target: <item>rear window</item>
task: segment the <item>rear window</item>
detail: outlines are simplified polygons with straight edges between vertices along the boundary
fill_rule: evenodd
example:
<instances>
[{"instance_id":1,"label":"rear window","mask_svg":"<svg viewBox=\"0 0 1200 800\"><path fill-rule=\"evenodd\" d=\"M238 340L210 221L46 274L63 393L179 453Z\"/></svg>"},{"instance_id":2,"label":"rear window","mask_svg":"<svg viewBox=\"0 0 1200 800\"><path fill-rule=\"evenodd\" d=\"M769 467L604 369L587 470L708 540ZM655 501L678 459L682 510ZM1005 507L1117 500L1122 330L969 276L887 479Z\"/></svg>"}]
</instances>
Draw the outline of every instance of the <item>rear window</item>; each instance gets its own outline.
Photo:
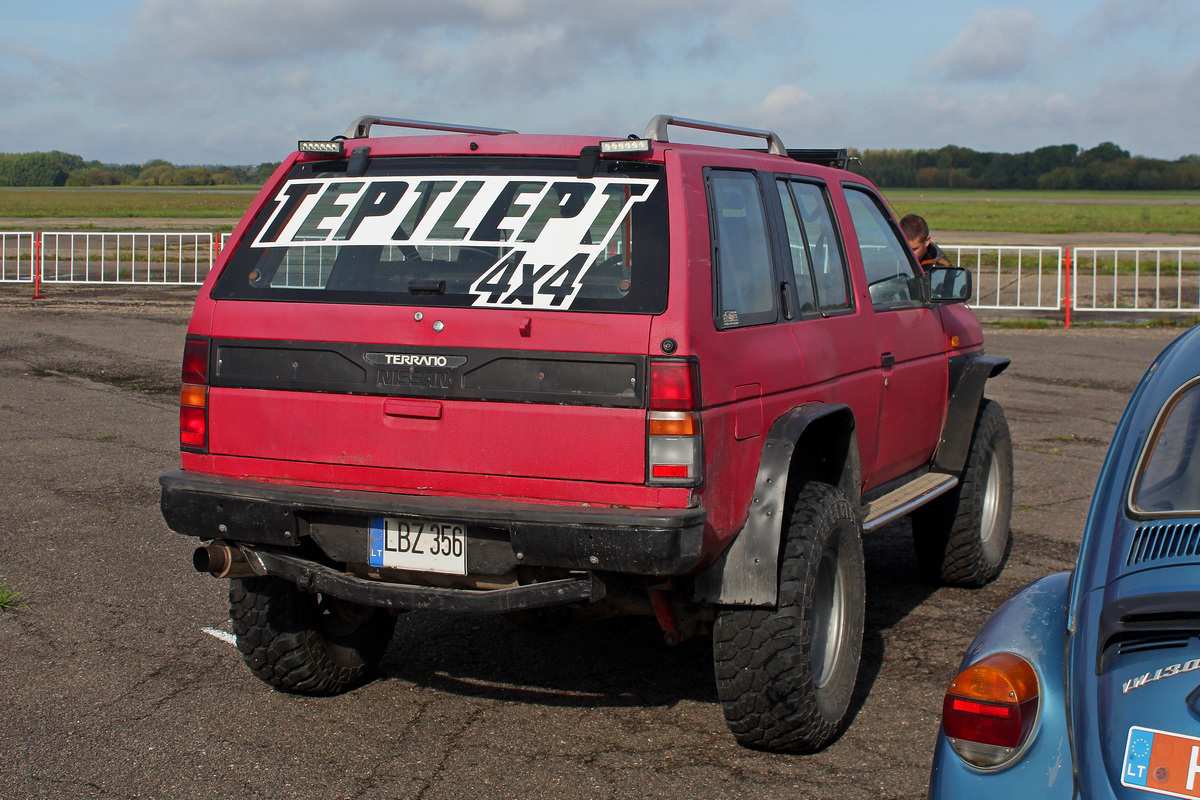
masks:
<instances>
[{"instance_id":1,"label":"rear window","mask_svg":"<svg viewBox=\"0 0 1200 800\"><path fill-rule=\"evenodd\" d=\"M1131 506L1134 511L1147 514L1172 514L1200 512L1200 435L1200 382L1193 382L1176 393L1161 412L1153 434L1144 452L1131 496Z\"/></svg>"},{"instance_id":2,"label":"rear window","mask_svg":"<svg viewBox=\"0 0 1200 800\"><path fill-rule=\"evenodd\" d=\"M480 158L376 158L362 177L345 176L346 161L297 164L256 217L216 283L212 297L222 299L590 311L652 314L664 311L667 293L668 243L666 192L661 165L602 160L594 178L579 178L577 159Z\"/></svg>"}]
</instances>

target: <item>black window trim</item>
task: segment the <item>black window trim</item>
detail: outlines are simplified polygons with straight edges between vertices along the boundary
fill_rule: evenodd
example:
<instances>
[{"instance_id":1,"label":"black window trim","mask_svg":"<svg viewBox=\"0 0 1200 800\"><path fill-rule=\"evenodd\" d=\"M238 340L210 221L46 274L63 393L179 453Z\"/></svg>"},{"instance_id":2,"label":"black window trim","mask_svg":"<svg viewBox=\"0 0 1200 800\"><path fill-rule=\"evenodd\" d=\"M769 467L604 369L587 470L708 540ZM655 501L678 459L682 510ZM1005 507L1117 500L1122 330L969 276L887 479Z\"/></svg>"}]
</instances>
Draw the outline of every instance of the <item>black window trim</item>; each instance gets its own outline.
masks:
<instances>
[{"instance_id":1,"label":"black window trim","mask_svg":"<svg viewBox=\"0 0 1200 800\"><path fill-rule=\"evenodd\" d=\"M921 278L926 274L908 244L890 206L878 191L867 185L853 181L842 181L843 194L853 191L857 191L869 197L879 209L884 210L883 216L889 227L901 244L916 277ZM886 312L929 307L928 298L919 294L915 299L876 305L872 303L873 309L877 312ZM861 260L861 242L856 228L855 232ZM917 286L924 286L923 282L919 281ZM847 199L847 209L849 212L849 203Z\"/></svg>"},{"instance_id":2,"label":"black window trim","mask_svg":"<svg viewBox=\"0 0 1200 800\"><path fill-rule=\"evenodd\" d=\"M211 299L259 302L344 304L397 308L438 307L461 309L474 307L459 301L459 296L422 295L414 301L411 294L339 289L336 297L302 288L256 293L245 292L230 285L245 265L238 256L268 220L269 200L261 205L254 204L255 216L242 240L223 266L209 293ZM368 180L399 175L434 175L459 170L499 176L516 173L570 177L577 173L578 157L497 155L493 156L452 156L411 155L381 157L372 163L385 167L362 178ZM670 290L670 242L669 227L671 199L668 195L668 169L664 163L620 159L603 161L602 169L637 178L642 171L659 182L662 198L658 210L664 226L660 280L645 283L630 308L599 307L587 300L577 301L568 309L551 309L551 313L573 312L578 313L657 315L668 309ZM294 162L282 180L325 178L337 178L345 173L346 160ZM273 194L281 183L270 187Z\"/></svg>"},{"instance_id":3,"label":"black window trim","mask_svg":"<svg viewBox=\"0 0 1200 800\"><path fill-rule=\"evenodd\" d=\"M1125 496L1125 512L1128 517L1137 520L1195 516L1200 509L1174 509L1165 511L1147 510L1139 508L1136 503L1141 490L1145 472L1157 444L1162 428L1180 401L1189 392L1200 389L1200 377L1195 377L1183 383L1172 392L1157 413L1131 473Z\"/></svg>"},{"instance_id":4,"label":"black window trim","mask_svg":"<svg viewBox=\"0 0 1200 800\"><path fill-rule=\"evenodd\" d=\"M813 186L819 190L823 198L837 249L841 260L842 274L846 292L846 307L834 309L821 309L820 292L812 275L813 266L810 259L810 277L817 302L817 310L808 314L800 315L796 318L810 319L850 315L857 312L857 298L854 281L849 266L843 233L837 213L831 201L832 197L829 186L825 181L811 177L786 173L775 173L774 180L792 183L802 183ZM808 248L808 240L798 208L796 208L797 218L801 222L800 227L806 253L810 252ZM788 255L787 262L794 276L794 266L791 261L790 248L787 248ZM795 208L796 199L789 186L789 195ZM786 246L786 225L782 234Z\"/></svg>"},{"instance_id":5,"label":"black window trim","mask_svg":"<svg viewBox=\"0 0 1200 800\"><path fill-rule=\"evenodd\" d=\"M765 190L763 183L763 173L756 169L719 166L705 166L703 170L710 239L710 255L712 290L712 318L716 330L723 331L777 324L783 317L778 286L782 282L778 249L778 228L773 219L768 197L770 193ZM772 293L774 315L772 319L733 325L724 325L720 311L720 264L714 200L711 181L713 172L732 173L745 173L753 176L758 187L768 236L768 253L771 260L771 271L776 289Z\"/></svg>"}]
</instances>

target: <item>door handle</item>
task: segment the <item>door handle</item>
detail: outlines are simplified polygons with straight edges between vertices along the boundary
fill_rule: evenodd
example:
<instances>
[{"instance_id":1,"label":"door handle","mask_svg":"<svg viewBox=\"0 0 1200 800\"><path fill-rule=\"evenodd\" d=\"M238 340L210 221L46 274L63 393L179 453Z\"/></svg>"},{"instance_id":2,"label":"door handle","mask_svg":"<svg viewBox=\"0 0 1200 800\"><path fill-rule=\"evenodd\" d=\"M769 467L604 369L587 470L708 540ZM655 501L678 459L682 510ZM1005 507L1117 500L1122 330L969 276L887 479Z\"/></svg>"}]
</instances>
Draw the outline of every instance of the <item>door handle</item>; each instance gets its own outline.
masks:
<instances>
[{"instance_id":1,"label":"door handle","mask_svg":"<svg viewBox=\"0 0 1200 800\"><path fill-rule=\"evenodd\" d=\"M881 366L884 368L889 368L895 365L895 356L891 353L883 353L881 356Z\"/></svg>"},{"instance_id":2,"label":"door handle","mask_svg":"<svg viewBox=\"0 0 1200 800\"><path fill-rule=\"evenodd\" d=\"M384 403L383 413L387 416L437 420L442 418L442 404L438 402L428 402L393 399L387 399Z\"/></svg>"}]
</instances>

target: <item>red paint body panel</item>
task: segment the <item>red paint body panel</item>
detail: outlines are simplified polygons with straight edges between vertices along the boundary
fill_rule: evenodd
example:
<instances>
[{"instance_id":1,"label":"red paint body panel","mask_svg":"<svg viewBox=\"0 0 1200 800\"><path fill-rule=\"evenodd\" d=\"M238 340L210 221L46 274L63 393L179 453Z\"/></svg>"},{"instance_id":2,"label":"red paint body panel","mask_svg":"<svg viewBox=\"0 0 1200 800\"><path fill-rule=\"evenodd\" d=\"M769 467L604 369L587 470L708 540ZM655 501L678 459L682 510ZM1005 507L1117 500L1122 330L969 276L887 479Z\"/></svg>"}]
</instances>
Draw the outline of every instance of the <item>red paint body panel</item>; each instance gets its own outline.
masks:
<instances>
[{"instance_id":1,"label":"red paint body panel","mask_svg":"<svg viewBox=\"0 0 1200 800\"><path fill-rule=\"evenodd\" d=\"M397 468L440 473L468 472L488 475L642 484L645 474L645 414L644 410L465 401L445 402L441 419L394 416L384 413L388 400L380 397L214 388L209 393L210 452L216 454L326 464L328 481L341 483L336 469L343 465Z\"/></svg>"},{"instance_id":2,"label":"red paint body panel","mask_svg":"<svg viewBox=\"0 0 1200 800\"><path fill-rule=\"evenodd\" d=\"M397 486L407 486L402 494L481 498L503 498L566 506L645 508L688 508L690 493L687 489L549 479L533 479L460 473L437 473L415 470L345 465L333 473L323 464L238 457L203 455L184 452L180 463L186 471L231 477L308 486L384 492L395 491Z\"/></svg>"},{"instance_id":3,"label":"red paint body panel","mask_svg":"<svg viewBox=\"0 0 1200 800\"><path fill-rule=\"evenodd\" d=\"M456 347L522 350L547 350L582 353L645 353L651 318L643 315L622 315L591 313L533 312L526 310L435 308L288 303L281 302L255 303L236 301L208 302L215 306L210 327L202 333L211 337L321 342L338 341L416 347ZM530 318L528 337L521 333L526 318ZM444 323L442 332L434 331L435 322Z\"/></svg>"}]
</instances>

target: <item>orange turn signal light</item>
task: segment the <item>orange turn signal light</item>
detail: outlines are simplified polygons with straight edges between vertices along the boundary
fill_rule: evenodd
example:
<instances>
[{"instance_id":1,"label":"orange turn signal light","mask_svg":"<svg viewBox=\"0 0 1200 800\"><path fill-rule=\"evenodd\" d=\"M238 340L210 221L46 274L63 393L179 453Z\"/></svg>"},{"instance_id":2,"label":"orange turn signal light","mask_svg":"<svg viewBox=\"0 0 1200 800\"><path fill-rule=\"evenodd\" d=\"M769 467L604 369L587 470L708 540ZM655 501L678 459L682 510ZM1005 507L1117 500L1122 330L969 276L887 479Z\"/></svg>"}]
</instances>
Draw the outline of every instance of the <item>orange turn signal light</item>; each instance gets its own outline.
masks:
<instances>
[{"instance_id":1,"label":"orange turn signal light","mask_svg":"<svg viewBox=\"0 0 1200 800\"><path fill-rule=\"evenodd\" d=\"M202 408L206 407L207 386L188 384L183 384L180 395L180 405L189 407Z\"/></svg>"},{"instance_id":2,"label":"orange turn signal light","mask_svg":"<svg viewBox=\"0 0 1200 800\"><path fill-rule=\"evenodd\" d=\"M697 414L682 412L651 412L649 419L649 435L654 436L695 436L698 431Z\"/></svg>"},{"instance_id":3,"label":"orange turn signal light","mask_svg":"<svg viewBox=\"0 0 1200 800\"><path fill-rule=\"evenodd\" d=\"M979 661L957 675L947 690L947 694L973 700L995 703L1021 703L1038 696L1038 683L1033 668L1023 659L1012 653L998 653Z\"/></svg>"}]
</instances>

